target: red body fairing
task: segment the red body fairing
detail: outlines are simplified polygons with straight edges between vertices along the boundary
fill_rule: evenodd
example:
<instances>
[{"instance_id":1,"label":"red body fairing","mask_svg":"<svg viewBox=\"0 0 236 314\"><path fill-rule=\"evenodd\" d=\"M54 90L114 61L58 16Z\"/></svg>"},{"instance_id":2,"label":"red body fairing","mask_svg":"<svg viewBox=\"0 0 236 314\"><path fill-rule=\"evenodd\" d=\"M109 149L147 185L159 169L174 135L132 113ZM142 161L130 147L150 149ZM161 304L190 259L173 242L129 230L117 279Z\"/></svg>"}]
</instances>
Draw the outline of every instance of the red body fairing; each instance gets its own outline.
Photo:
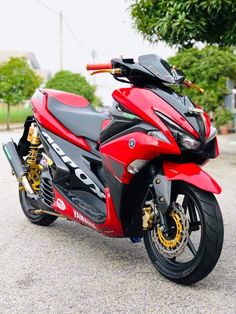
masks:
<instances>
[{"instance_id":1,"label":"red body fairing","mask_svg":"<svg viewBox=\"0 0 236 314\"><path fill-rule=\"evenodd\" d=\"M55 200L52 206L55 210L70 219L80 223L94 229L100 233L109 237L123 237L124 235L122 227L121 222L118 218L114 208L114 207L108 187L106 190L106 194L107 214L106 221L102 224L97 224L88 219L86 216L76 210L71 203L67 201L63 195L54 187ZM62 209L61 205L58 204L64 204Z\"/></svg>"},{"instance_id":2,"label":"red body fairing","mask_svg":"<svg viewBox=\"0 0 236 314\"><path fill-rule=\"evenodd\" d=\"M117 101L121 103L129 110L139 116L146 121L150 122L153 125L160 128L165 134L169 140L173 143L173 137L169 130L166 126L157 116L154 111L159 111L169 117L174 121L179 124L187 131L194 136L198 138L198 134L196 132L186 120L160 97L159 97L149 90L145 89L130 87L132 88L123 88L113 91L113 98Z\"/></svg>"},{"instance_id":3,"label":"red body fairing","mask_svg":"<svg viewBox=\"0 0 236 314\"><path fill-rule=\"evenodd\" d=\"M164 173L168 180L173 181L183 181L193 185L203 190L214 193L218 194L221 193L221 189L217 182L203 170L200 167L193 163L184 164L180 164L172 162L164 161L163 163Z\"/></svg>"},{"instance_id":4,"label":"red body fairing","mask_svg":"<svg viewBox=\"0 0 236 314\"><path fill-rule=\"evenodd\" d=\"M49 111L47 105L48 97L52 97L57 99L59 101L73 106L86 107L89 103L87 100L80 96L68 93L58 91L50 90L45 90L45 92L40 92L42 91L37 90L33 96L31 100L34 114L37 120L42 126L61 137L86 150L90 152L90 147L84 138L78 137L76 136L61 124Z\"/></svg>"},{"instance_id":5,"label":"red body fairing","mask_svg":"<svg viewBox=\"0 0 236 314\"><path fill-rule=\"evenodd\" d=\"M133 176L133 174L128 173L127 168L129 164L135 160L140 159L144 160L149 161L157 157L161 154L179 154L180 152L178 146L174 143L173 138L171 143L162 142L155 138L146 134L139 132L134 132L127 135L122 136L108 143L101 146L100 150L103 156L104 160L104 166L108 168L121 182L128 184ZM135 147L132 149L132 153L127 153L127 149L129 149L129 139L134 139L136 143ZM122 170L118 175L115 170L112 161L114 161L119 164Z\"/></svg>"}]
</instances>

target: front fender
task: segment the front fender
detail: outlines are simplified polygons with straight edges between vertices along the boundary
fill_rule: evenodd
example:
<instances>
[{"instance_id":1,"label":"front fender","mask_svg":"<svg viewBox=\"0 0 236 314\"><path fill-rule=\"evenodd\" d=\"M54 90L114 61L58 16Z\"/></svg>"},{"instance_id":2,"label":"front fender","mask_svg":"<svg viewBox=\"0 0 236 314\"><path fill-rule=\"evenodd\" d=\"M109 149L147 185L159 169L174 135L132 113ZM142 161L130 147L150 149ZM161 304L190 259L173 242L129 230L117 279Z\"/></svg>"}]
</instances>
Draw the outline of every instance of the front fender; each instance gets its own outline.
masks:
<instances>
[{"instance_id":1,"label":"front fender","mask_svg":"<svg viewBox=\"0 0 236 314\"><path fill-rule=\"evenodd\" d=\"M182 164L168 161L164 161L163 164L164 175L166 176L167 180L172 181L178 180L179 181L183 181L193 185L203 190L217 194L221 193L221 188L215 180L197 165L193 163L188 163Z\"/></svg>"}]
</instances>

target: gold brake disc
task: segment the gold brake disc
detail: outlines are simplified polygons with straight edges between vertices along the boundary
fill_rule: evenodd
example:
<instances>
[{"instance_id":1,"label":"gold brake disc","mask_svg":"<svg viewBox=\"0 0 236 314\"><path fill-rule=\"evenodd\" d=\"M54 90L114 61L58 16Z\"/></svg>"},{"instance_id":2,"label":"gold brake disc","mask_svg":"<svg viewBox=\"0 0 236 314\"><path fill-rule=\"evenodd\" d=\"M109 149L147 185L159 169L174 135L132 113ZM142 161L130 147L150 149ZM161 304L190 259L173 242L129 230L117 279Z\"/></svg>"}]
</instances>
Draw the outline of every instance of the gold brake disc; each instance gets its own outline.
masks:
<instances>
[{"instance_id":1,"label":"gold brake disc","mask_svg":"<svg viewBox=\"0 0 236 314\"><path fill-rule=\"evenodd\" d=\"M187 245L189 236L189 221L187 217L184 212L184 209L177 203L173 204L173 209L169 215L173 220L175 229L175 233L173 238L169 237L169 236L164 234L159 224L154 231L153 239L159 252L166 257L169 258L177 257L181 255Z\"/></svg>"},{"instance_id":2,"label":"gold brake disc","mask_svg":"<svg viewBox=\"0 0 236 314\"><path fill-rule=\"evenodd\" d=\"M161 244L166 248L168 249L172 249L176 247L176 246L180 244L182 238L183 228L181 221L181 217L180 216L177 212L173 211L170 214L170 216L174 221L176 228L176 233L174 238L172 239L167 239L161 230L160 226L158 226L157 231L157 235Z\"/></svg>"}]
</instances>

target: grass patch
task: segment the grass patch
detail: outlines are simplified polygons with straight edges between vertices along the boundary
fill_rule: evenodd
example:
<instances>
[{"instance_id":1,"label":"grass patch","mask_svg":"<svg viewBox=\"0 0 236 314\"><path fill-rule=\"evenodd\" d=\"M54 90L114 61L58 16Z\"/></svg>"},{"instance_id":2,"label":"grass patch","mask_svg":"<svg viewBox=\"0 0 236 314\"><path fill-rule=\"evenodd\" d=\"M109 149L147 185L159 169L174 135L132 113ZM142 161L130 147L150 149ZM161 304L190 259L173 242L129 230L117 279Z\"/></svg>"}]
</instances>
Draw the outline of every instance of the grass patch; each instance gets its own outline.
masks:
<instances>
[{"instance_id":1,"label":"grass patch","mask_svg":"<svg viewBox=\"0 0 236 314\"><path fill-rule=\"evenodd\" d=\"M32 115L32 111L31 107L27 108L26 108L22 105L17 105L15 106L11 106L10 111L10 122L13 123L23 123L28 115ZM7 110L7 106L2 104L0 104L0 124L5 124L6 122Z\"/></svg>"}]
</instances>

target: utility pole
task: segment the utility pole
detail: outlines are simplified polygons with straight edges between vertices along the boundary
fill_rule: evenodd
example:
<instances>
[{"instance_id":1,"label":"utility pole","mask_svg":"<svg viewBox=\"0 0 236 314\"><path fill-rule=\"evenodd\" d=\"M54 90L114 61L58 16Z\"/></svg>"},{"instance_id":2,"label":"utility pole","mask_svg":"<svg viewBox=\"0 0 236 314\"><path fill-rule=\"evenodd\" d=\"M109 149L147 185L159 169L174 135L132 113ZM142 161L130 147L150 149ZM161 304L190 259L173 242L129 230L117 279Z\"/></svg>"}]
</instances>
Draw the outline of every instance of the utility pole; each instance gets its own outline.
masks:
<instances>
[{"instance_id":1,"label":"utility pole","mask_svg":"<svg viewBox=\"0 0 236 314\"><path fill-rule=\"evenodd\" d=\"M94 64L95 64L96 59L97 55L96 51L93 49L91 52L92 59ZM94 74L93 79L94 85L96 85L96 79Z\"/></svg>"},{"instance_id":2,"label":"utility pole","mask_svg":"<svg viewBox=\"0 0 236 314\"><path fill-rule=\"evenodd\" d=\"M60 70L63 70L63 14L61 10L59 13L59 58Z\"/></svg>"}]
</instances>

